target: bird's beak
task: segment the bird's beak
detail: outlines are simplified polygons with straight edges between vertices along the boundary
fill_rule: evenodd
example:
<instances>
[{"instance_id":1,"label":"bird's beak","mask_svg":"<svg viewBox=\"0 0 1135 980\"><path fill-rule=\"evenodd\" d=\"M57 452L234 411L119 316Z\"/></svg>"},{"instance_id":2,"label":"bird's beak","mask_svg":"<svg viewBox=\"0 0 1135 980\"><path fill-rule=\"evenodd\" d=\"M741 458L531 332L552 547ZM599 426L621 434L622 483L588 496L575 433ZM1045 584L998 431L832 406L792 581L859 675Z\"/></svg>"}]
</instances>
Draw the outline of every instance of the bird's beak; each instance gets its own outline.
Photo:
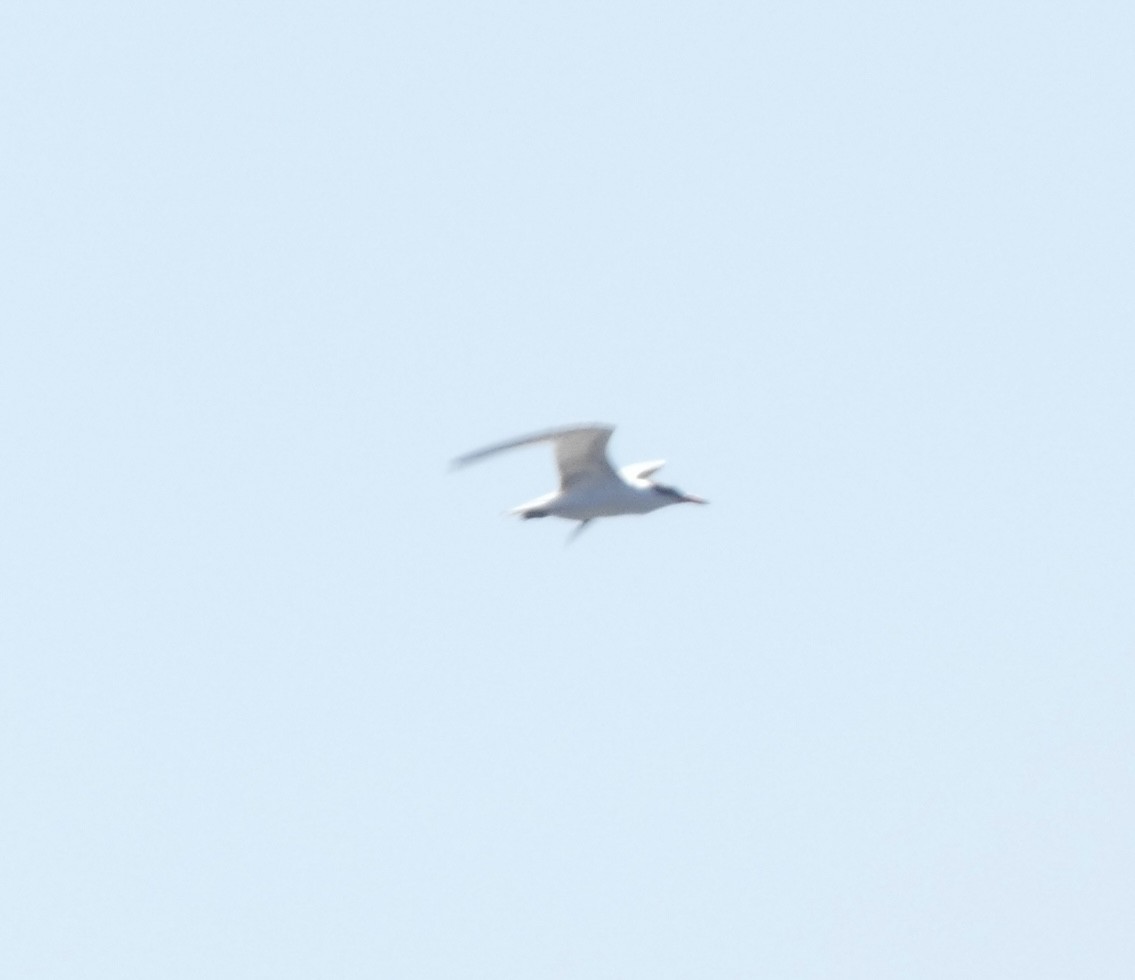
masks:
<instances>
[{"instance_id":1,"label":"bird's beak","mask_svg":"<svg viewBox=\"0 0 1135 980\"><path fill-rule=\"evenodd\" d=\"M680 497L682 502L686 502L700 504L708 504L709 501L701 497L690 494L684 494Z\"/></svg>"}]
</instances>

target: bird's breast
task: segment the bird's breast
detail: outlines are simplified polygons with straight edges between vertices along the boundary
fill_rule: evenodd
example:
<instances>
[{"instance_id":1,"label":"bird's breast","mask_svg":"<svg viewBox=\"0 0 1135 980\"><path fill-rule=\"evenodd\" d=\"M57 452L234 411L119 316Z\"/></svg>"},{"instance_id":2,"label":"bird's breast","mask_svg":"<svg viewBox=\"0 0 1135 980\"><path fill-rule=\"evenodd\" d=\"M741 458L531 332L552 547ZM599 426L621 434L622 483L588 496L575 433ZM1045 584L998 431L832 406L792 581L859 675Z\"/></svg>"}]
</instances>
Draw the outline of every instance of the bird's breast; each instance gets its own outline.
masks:
<instances>
[{"instance_id":1,"label":"bird's breast","mask_svg":"<svg viewBox=\"0 0 1135 980\"><path fill-rule=\"evenodd\" d=\"M559 516L577 520L588 520L600 517L647 513L660 506L653 491L639 489L620 481L603 481L577 484L564 490L555 504L554 512Z\"/></svg>"}]
</instances>

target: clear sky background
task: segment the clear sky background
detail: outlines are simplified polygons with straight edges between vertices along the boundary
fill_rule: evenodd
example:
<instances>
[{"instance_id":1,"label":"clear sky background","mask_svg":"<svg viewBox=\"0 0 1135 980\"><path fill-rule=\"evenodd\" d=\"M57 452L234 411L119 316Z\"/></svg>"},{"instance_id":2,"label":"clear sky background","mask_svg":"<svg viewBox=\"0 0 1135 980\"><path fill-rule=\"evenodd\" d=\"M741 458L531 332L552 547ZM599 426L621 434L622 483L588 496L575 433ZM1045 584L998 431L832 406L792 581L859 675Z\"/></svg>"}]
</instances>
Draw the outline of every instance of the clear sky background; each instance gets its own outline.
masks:
<instances>
[{"instance_id":1,"label":"clear sky background","mask_svg":"<svg viewBox=\"0 0 1135 980\"><path fill-rule=\"evenodd\" d=\"M898 980L1127 980L1135 974L1135 14L1131 2L415 3L18 3L0 14L4 122L0 294L1 761L0 966L12 978L396 978ZM538 446L449 474L450 457L532 429L590 419L615 423L615 462L668 457L662 477L713 502L600 523L567 549L565 522L510 522L500 513L556 484L549 451Z\"/></svg>"}]
</instances>

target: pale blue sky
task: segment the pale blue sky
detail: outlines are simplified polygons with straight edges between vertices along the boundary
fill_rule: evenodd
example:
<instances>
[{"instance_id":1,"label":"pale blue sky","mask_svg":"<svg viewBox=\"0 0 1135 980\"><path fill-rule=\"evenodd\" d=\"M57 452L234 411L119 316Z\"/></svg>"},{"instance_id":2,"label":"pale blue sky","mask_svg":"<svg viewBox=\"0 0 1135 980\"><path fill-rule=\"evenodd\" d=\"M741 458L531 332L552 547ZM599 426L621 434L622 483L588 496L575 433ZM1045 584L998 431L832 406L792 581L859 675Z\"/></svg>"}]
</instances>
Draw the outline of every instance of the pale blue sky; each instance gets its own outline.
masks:
<instances>
[{"instance_id":1,"label":"pale blue sky","mask_svg":"<svg viewBox=\"0 0 1135 980\"><path fill-rule=\"evenodd\" d=\"M17 978L392 978L896 980L1127 980L1135 974L1135 67L1135 10L1130 3L613 3L22 3L0 14L0 72L5 94L0 351L3 839L0 888L0 973ZM611 421L618 462L668 457L664 477L714 504L600 523L569 549L561 522L510 523L500 512L554 486L550 454L536 447L450 475L451 456L535 428L583 420Z\"/></svg>"}]
</instances>

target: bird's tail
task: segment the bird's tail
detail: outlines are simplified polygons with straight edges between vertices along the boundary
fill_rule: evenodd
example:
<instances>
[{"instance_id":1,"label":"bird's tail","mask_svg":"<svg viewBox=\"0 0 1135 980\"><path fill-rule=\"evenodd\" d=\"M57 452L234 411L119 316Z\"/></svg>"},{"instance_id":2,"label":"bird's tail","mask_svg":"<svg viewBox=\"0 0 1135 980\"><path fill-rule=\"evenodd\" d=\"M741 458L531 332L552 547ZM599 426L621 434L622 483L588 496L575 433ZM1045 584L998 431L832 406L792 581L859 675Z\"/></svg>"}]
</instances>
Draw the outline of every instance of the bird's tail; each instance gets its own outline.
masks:
<instances>
[{"instance_id":1,"label":"bird's tail","mask_svg":"<svg viewBox=\"0 0 1135 980\"><path fill-rule=\"evenodd\" d=\"M550 516L551 512L548 508L549 501L547 495L526 502L513 508L506 513L510 516L516 516L523 520L535 519Z\"/></svg>"}]
</instances>

